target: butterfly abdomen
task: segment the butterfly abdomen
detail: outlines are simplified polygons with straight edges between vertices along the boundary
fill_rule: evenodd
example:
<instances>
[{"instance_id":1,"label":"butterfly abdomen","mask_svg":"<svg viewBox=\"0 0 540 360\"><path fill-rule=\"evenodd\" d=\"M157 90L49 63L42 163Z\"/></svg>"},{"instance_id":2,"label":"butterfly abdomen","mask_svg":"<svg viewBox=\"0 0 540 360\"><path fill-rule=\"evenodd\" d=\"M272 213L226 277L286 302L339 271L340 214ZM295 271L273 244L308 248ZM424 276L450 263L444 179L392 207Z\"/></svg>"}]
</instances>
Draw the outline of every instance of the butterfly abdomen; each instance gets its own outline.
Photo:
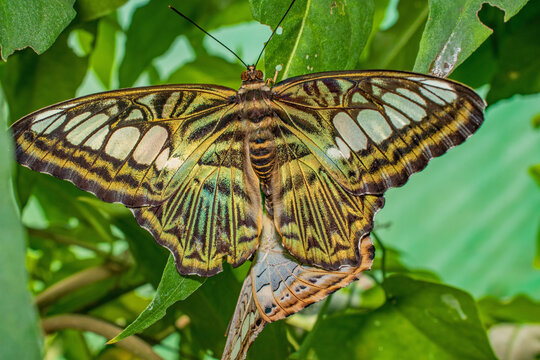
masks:
<instances>
[{"instance_id":1,"label":"butterfly abdomen","mask_svg":"<svg viewBox=\"0 0 540 360\"><path fill-rule=\"evenodd\" d=\"M253 169L260 181L262 191L265 195L267 200L265 205L268 211L272 213L271 194L271 183L272 175L276 167L276 149L274 137L274 129L276 125L276 120L274 112L269 104L269 100L271 96L271 89L262 81L258 82L248 83L243 84L238 93L241 107L241 115L247 130L247 134L249 157L250 162Z\"/></svg>"},{"instance_id":2,"label":"butterfly abdomen","mask_svg":"<svg viewBox=\"0 0 540 360\"><path fill-rule=\"evenodd\" d=\"M273 122L272 118L268 117L261 122L256 124L251 124L251 130L249 133L249 157L251 165L255 173L260 180L261 188L267 199L270 198L271 192L271 180L276 164L276 156L274 136L271 130ZM269 211L271 211L271 204L267 202L266 206Z\"/></svg>"}]
</instances>

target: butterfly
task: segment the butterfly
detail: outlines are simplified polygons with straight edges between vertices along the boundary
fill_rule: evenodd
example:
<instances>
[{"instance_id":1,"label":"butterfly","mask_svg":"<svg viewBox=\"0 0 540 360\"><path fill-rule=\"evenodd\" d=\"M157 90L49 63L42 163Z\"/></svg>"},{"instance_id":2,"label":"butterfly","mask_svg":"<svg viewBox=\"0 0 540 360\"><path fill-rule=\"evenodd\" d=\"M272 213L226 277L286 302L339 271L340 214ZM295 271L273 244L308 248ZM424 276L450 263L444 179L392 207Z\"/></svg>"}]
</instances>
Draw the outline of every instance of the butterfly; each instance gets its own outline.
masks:
<instances>
[{"instance_id":1,"label":"butterfly","mask_svg":"<svg viewBox=\"0 0 540 360\"><path fill-rule=\"evenodd\" d=\"M484 102L474 91L458 83L425 75L391 71L350 71L319 73L290 78L270 87L263 79L262 72L251 65L242 75L242 85L238 91L214 85L169 85L113 91L69 100L32 113L12 125L17 160L24 166L67 180L105 201L122 203L131 209L140 225L149 230L157 241L173 253L179 273L211 276L221 271L223 259L237 267L253 255L260 241L264 212L272 218L285 249L301 263L333 271L345 265L358 266L360 259L358 243L372 231L374 214L384 205L383 193L389 188L403 185L410 175L423 169L431 158L441 155L470 136L482 124Z\"/></svg>"},{"instance_id":2,"label":"butterfly","mask_svg":"<svg viewBox=\"0 0 540 360\"><path fill-rule=\"evenodd\" d=\"M456 82L422 74L393 71L341 71L309 74L288 79L271 86L253 65L241 74L242 84L238 91L215 85L169 85L111 91L70 100L42 109L22 118L12 125L17 161L31 169L65 179L105 201L122 203L132 211L138 223L152 233L157 242L172 251L180 274L211 276L221 271L223 260L237 267L256 254L249 276L245 280L231 324L223 359L244 358L251 343L266 324L291 314L355 280L362 271L370 268L374 249L369 239L375 214L383 207L385 190L403 185L412 174L422 170L431 159L460 144L477 130L483 121L484 100L469 88Z\"/></svg>"}]
</instances>

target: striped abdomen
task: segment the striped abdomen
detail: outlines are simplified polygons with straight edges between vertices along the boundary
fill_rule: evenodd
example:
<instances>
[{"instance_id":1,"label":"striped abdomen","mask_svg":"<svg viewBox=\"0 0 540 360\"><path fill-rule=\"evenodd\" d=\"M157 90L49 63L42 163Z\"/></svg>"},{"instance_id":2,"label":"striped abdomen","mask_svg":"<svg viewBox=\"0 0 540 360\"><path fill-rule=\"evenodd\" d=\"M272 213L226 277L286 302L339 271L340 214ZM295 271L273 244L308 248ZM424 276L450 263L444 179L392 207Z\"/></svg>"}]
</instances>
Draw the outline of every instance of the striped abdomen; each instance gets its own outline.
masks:
<instances>
[{"instance_id":1,"label":"striped abdomen","mask_svg":"<svg viewBox=\"0 0 540 360\"><path fill-rule=\"evenodd\" d=\"M271 208L270 196L271 194L270 188L272 175L276 162L276 156L274 136L271 130L272 128L272 119L269 117L260 123L252 124L252 129L249 133L248 137L249 145L249 156L252 168L259 179L261 184L261 188L266 197L266 207L270 212Z\"/></svg>"}]
</instances>

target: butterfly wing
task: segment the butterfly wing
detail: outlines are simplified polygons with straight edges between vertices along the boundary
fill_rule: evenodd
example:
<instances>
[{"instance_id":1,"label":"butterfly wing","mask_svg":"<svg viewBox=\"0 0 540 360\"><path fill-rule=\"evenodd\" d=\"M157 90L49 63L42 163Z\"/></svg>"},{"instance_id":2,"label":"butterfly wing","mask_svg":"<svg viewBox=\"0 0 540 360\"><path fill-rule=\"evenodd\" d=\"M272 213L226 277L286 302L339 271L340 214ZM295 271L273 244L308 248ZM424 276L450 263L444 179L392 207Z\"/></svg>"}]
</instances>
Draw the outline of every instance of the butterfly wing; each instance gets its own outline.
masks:
<instances>
[{"instance_id":1,"label":"butterfly wing","mask_svg":"<svg viewBox=\"0 0 540 360\"><path fill-rule=\"evenodd\" d=\"M356 265L359 258L357 243L371 230L373 214L384 204L378 200L367 206L366 202L359 203L357 196L367 194L382 194L389 188L403 185L412 174L423 169L431 158L442 155L450 148L461 143L479 128L483 120L484 102L474 91L458 83L425 75L391 71L346 71L307 75L286 80L278 84L272 89L274 93L273 104L275 113L281 120L280 126L281 137L278 141L278 157L273 184L274 219L283 239L284 246L302 261L334 271L344 264Z\"/></svg>"},{"instance_id":2,"label":"butterfly wing","mask_svg":"<svg viewBox=\"0 0 540 360\"><path fill-rule=\"evenodd\" d=\"M238 360L245 358L250 345L267 323L282 319L299 311L312 304L325 298L330 294L356 280L361 272L370 269L374 255L374 248L368 235L360 242L360 263L357 267L344 266L338 271L327 271L317 268L298 264L280 245L279 236L271 219L266 215L263 219L263 227L260 246L248 277L245 279L233 317L229 326L227 342L222 358Z\"/></svg>"},{"instance_id":3,"label":"butterfly wing","mask_svg":"<svg viewBox=\"0 0 540 360\"><path fill-rule=\"evenodd\" d=\"M175 85L114 91L78 98L42 109L19 120L12 127L16 145L16 155L19 162L29 168L71 181L81 189L91 192L104 201L121 203L131 208L140 224L152 232L157 241L171 250L175 256L179 271L183 274L211 275L220 271L222 258L226 256L228 261L236 265L243 262L254 252L260 227L261 203L256 176L248 171L243 144L239 121L231 98L236 94L235 90L216 86L194 85Z\"/></svg>"}]
</instances>

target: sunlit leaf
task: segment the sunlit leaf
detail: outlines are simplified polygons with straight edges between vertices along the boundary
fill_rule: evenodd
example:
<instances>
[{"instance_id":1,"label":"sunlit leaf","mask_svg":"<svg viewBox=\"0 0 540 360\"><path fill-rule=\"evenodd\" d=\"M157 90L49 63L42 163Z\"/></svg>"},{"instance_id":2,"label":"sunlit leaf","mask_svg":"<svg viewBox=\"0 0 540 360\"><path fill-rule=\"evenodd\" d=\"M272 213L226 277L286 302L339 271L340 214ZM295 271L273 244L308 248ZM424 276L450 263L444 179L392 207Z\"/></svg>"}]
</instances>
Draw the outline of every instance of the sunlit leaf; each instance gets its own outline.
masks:
<instances>
[{"instance_id":1,"label":"sunlit leaf","mask_svg":"<svg viewBox=\"0 0 540 360\"><path fill-rule=\"evenodd\" d=\"M429 0L429 17L420 43L420 47L413 71L434 74L438 76L445 77L475 51L491 34L492 30L482 24L478 18L477 14L485 0L458 0L454 1L436 0ZM513 16L526 4L528 0L494 0L489 3L496 6L505 11L505 21Z\"/></svg>"},{"instance_id":2,"label":"sunlit leaf","mask_svg":"<svg viewBox=\"0 0 540 360\"><path fill-rule=\"evenodd\" d=\"M366 43L372 27L374 4L372 0L362 0L360 1L318 1L296 2L282 24L281 29L268 45L265 54L265 73L269 76L273 75L277 66L281 65L282 69L277 79L283 79L308 73L324 71L353 69ZM254 18L262 23L275 27L290 4L289 0L272 1L268 0L252 0L251 4Z\"/></svg>"}]
</instances>

